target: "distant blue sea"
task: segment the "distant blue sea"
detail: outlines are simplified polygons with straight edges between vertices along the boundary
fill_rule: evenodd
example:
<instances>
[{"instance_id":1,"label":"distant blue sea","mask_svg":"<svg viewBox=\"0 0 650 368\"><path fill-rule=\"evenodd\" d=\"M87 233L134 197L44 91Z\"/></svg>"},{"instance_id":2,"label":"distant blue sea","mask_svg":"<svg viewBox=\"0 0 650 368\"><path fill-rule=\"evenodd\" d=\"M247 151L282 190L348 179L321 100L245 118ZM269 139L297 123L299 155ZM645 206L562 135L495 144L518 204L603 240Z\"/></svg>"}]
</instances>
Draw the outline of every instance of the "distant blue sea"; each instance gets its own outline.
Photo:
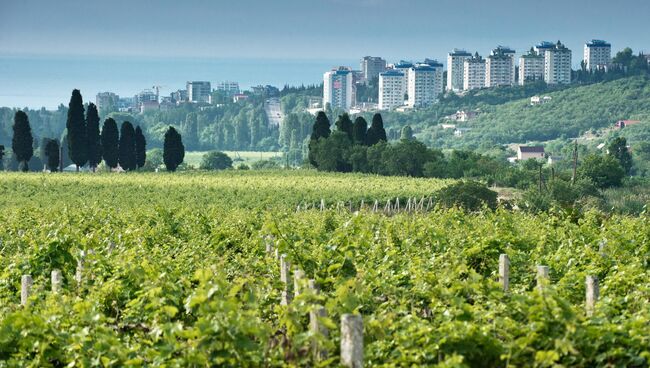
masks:
<instances>
[{"instance_id":1,"label":"distant blue sea","mask_svg":"<svg viewBox=\"0 0 650 368\"><path fill-rule=\"evenodd\" d=\"M270 84L280 88L286 84L293 85L322 83L322 74L334 66L347 65L358 69L358 61L354 59L349 60L245 59L214 59L117 57L66 57L4 56L0 55L0 106L40 108L54 109L61 103L68 104L72 89L76 88L80 89L85 101L94 101L98 92L110 91L122 96L132 96L144 89L157 85L163 86L160 93L166 95L173 91L185 88L186 81L195 80L206 80L213 83L213 89L220 81L237 81L243 89L260 84Z\"/></svg>"}]
</instances>

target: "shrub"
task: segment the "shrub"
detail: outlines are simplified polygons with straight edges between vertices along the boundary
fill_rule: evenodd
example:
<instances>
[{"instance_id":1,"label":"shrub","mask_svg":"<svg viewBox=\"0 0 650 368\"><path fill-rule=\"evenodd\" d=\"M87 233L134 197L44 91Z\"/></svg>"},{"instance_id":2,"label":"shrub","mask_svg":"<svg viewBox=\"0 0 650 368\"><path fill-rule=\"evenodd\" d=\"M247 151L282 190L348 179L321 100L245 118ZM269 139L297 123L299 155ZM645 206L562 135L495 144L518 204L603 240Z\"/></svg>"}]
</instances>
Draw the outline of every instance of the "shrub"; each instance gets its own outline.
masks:
<instances>
[{"instance_id":1,"label":"shrub","mask_svg":"<svg viewBox=\"0 0 650 368\"><path fill-rule=\"evenodd\" d=\"M205 170L222 170L232 168L233 161L228 155L222 152L218 151L208 151L203 157L200 165L200 169Z\"/></svg>"},{"instance_id":2,"label":"shrub","mask_svg":"<svg viewBox=\"0 0 650 368\"><path fill-rule=\"evenodd\" d=\"M474 181L461 181L443 188L436 193L436 198L441 205L448 208L455 207L459 207L471 211L476 211L486 206L491 209L497 208L497 193L491 190L481 183Z\"/></svg>"}]
</instances>

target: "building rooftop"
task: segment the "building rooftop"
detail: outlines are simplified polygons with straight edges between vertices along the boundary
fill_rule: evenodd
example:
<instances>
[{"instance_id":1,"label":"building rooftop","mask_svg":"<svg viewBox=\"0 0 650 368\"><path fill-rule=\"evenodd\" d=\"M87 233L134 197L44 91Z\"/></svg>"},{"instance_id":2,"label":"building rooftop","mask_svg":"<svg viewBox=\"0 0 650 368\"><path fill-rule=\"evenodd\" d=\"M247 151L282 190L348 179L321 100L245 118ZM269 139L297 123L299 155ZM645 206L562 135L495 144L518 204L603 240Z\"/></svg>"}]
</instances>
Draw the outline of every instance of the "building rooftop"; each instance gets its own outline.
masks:
<instances>
[{"instance_id":1,"label":"building rooftop","mask_svg":"<svg viewBox=\"0 0 650 368\"><path fill-rule=\"evenodd\" d=\"M390 70L380 73L380 76L404 76L404 73L400 71L396 70Z\"/></svg>"},{"instance_id":2,"label":"building rooftop","mask_svg":"<svg viewBox=\"0 0 650 368\"><path fill-rule=\"evenodd\" d=\"M433 67L443 67L443 64L437 60L436 59L432 59L426 58L423 63Z\"/></svg>"},{"instance_id":3,"label":"building rooftop","mask_svg":"<svg viewBox=\"0 0 650 368\"><path fill-rule=\"evenodd\" d=\"M539 49L548 49L553 48L555 47L555 43L547 41L543 41L534 46Z\"/></svg>"},{"instance_id":4,"label":"building rooftop","mask_svg":"<svg viewBox=\"0 0 650 368\"><path fill-rule=\"evenodd\" d=\"M448 54L451 56L471 56L471 53L467 52L466 50L460 49L454 49L453 51Z\"/></svg>"},{"instance_id":5,"label":"building rooftop","mask_svg":"<svg viewBox=\"0 0 650 368\"><path fill-rule=\"evenodd\" d=\"M399 69L410 68L414 66L414 64L413 63L408 61L400 60L394 67Z\"/></svg>"},{"instance_id":6,"label":"building rooftop","mask_svg":"<svg viewBox=\"0 0 650 368\"><path fill-rule=\"evenodd\" d=\"M519 146L518 148L520 152L525 153L544 153L544 147L542 146Z\"/></svg>"},{"instance_id":7,"label":"building rooftop","mask_svg":"<svg viewBox=\"0 0 650 368\"><path fill-rule=\"evenodd\" d=\"M611 44L603 40L598 40L594 39L589 42L586 43L586 46L589 47L611 47Z\"/></svg>"}]
</instances>

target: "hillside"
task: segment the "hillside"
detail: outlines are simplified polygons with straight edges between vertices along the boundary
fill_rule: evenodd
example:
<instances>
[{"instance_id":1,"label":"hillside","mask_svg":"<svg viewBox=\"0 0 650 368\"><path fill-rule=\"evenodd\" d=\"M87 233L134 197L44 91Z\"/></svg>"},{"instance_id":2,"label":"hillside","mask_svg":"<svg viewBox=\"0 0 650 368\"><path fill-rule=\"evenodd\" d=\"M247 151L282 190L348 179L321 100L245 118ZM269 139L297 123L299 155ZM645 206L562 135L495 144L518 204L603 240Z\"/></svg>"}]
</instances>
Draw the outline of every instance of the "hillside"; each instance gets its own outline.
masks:
<instances>
[{"instance_id":1,"label":"hillside","mask_svg":"<svg viewBox=\"0 0 650 368\"><path fill-rule=\"evenodd\" d=\"M448 145L455 147L474 147L530 141L544 141L564 137L575 137L591 129L597 129L612 125L619 119L642 119L650 117L650 79L646 76L635 76L608 82L571 88L545 94L552 97L551 101L543 105L531 106L528 98L493 106L483 106L481 115L464 126L473 128L462 137L448 140Z\"/></svg>"}]
</instances>

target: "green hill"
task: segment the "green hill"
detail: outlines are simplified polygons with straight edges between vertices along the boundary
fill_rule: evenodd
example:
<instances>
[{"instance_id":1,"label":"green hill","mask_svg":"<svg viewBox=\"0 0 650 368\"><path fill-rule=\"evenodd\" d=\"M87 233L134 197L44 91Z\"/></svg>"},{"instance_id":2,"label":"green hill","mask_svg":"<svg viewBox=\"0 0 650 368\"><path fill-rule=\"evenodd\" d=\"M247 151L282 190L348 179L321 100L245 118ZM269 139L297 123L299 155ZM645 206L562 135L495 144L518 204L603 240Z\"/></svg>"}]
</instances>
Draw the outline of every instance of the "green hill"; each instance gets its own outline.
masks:
<instances>
[{"instance_id":1,"label":"green hill","mask_svg":"<svg viewBox=\"0 0 650 368\"><path fill-rule=\"evenodd\" d=\"M650 115L650 78L646 76L635 76L613 81L571 88L545 94L553 98L544 105L531 106L528 98L493 106L483 106L481 115L465 125L473 129L462 137L450 140L450 146L478 147L517 142L544 141L565 137L576 137L587 131L612 125L619 119L647 119Z\"/></svg>"}]
</instances>

